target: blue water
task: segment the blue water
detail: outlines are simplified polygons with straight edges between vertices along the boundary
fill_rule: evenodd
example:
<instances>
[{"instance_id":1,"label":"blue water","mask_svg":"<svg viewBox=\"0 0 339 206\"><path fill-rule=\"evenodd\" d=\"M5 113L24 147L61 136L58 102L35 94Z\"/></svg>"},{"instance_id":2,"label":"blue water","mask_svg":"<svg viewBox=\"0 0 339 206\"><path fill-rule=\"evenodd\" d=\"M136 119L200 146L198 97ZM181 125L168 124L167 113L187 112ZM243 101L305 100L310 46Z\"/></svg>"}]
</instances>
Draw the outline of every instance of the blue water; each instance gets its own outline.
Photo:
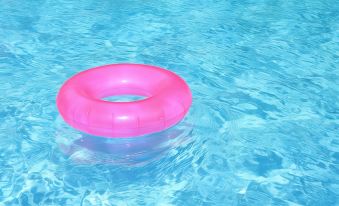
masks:
<instances>
[{"instance_id":1,"label":"blue water","mask_svg":"<svg viewBox=\"0 0 339 206\"><path fill-rule=\"evenodd\" d=\"M64 206L113 205L119 206L142 205L179 206L218 205L292 205L338 205L339 187L339 10L338 2L334 0L299 0L190 1L186 0L114 1L75 0L65 1L29 0L0 0L0 205L60 205ZM95 66L120 62L128 62L150 64L167 68L181 76L188 82L193 94L193 104L189 113L179 125L160 133L139 138L107 140L86 135L71 128L60 118L55 103L56 95L63 82L76 73Z\"/></svg>"}]
</instances>

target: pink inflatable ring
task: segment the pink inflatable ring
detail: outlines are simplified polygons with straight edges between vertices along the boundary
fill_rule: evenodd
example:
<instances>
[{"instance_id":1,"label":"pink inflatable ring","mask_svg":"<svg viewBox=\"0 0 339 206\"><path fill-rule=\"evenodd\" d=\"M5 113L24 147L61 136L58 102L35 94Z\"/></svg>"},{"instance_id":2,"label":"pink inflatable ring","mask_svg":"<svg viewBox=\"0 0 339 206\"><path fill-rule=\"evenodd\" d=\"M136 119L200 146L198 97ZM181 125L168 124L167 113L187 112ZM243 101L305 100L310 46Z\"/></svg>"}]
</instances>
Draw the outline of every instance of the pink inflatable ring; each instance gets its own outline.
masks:
<instances>
[{"instance_id":1,"label":"pink inflatable ring","mask_svg":"<svg viewBox=\"0 0 339 206\"><path fill-rule=\"evenodd\" d=\"M137 136L161 131L174 125L180 121L188 111L192 101L192 96L189 88L185 81L172 72L158 67L138 64L112 64L98 67L81 72L69 79L61 88L57 97L57 106L61 115L66 122L75 128L87 133L98 136L111 137L126 137ZM130 102L110 102L101 99L115 95L138 95L147 97L146 99Z\"/></svg>"}]
</instances>

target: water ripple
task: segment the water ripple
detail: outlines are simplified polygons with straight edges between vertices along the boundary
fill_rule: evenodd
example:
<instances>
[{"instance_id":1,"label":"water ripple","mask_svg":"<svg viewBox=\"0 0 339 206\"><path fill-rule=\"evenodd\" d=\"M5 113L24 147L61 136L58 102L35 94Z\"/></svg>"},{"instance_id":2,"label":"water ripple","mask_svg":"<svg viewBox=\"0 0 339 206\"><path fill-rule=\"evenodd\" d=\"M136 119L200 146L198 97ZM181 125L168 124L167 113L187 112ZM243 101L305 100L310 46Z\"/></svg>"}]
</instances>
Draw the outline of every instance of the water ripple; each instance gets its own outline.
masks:
<instances>
[{"instance_id":1,"label":"water ripple","mask_svg":"<svg viewBox=\"0 0 339 206\"><path fill-rule=\"evenodd\" d=\"M216 0L196 1L112 1L100 2L84 0L74 1L12 1L0 0L0 205L224 205L337 205L339 186L337 179L339 159L338 120L339 115L338 22L338 9L334 0L322 1L220 1ZM167 68L181 76L188 82L193 94L193 106L183 122L164 132L133 139L103 139L81 133L67 126L59 117L55 103L57 92L66 79L78 72L95 66L117 62L129 62L151 64Z\"/></svg>"}]
</instances>

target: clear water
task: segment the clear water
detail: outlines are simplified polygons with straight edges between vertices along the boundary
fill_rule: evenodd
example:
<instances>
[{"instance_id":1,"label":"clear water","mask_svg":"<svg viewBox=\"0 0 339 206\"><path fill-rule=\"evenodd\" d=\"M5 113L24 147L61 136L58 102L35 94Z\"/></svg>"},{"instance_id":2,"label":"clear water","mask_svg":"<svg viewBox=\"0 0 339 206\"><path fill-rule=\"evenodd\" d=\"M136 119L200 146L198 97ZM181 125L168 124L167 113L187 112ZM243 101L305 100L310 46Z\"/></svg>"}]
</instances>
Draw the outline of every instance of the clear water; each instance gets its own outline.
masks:
<instances>
[{"instance_id":1,"label":"clear water","mask_svg":"<svg viewBox=\"0 0 339 206\"><path fill-rule=\"evenodd\" d=\"M53 1L39 0L22 1L0 0L0 205L118 205L193 205L337 205L339 192L339 71L338 67L339 35L338 1L333 0L313 1L283 0L191 1L185 0L161 1L97 1L91 0ZM180 124L164 132L136 139L109 141L83 134L69 127L60 119L55 104L55 97L63 82L76 73L95 66L119 62L130 62L150 64L167 68L183 77L189 83L195 99L189 114Z\"/></svg>"},{"instance_id":2,"label":"clear water","mask_svg":"<svg viewBox=\"0 0 339 206\"><path fill-rule=\"evenodd\" d=\"M129 102L141 100L147 99L147 96L131 95L116 95L112 96L104 97L103 100L113 102Z\"/></svg>"}]
</instances>

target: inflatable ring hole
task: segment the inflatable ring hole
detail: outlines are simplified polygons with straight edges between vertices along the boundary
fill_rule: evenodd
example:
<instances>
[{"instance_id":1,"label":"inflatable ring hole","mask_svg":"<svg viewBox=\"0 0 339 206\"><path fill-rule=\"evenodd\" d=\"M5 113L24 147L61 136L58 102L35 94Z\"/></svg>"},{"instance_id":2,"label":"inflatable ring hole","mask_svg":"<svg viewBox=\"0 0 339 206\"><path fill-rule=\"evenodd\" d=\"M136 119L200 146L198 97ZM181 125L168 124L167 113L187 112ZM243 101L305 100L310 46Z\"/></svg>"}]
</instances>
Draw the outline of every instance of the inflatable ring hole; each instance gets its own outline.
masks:
<instances>
[{"instance_id":1,"label":"inflatable ring hole","mask_svg":"<svg viewBox=\"0 0 339 206\"><path fill-rule=\"evenodd\" d=\"M110 96L109 96L102 98L102 100L112 102L132 102L147 99L145 98L149 98L147 96L139 95L112 95Z\"/></svg>"}]
</instances>

